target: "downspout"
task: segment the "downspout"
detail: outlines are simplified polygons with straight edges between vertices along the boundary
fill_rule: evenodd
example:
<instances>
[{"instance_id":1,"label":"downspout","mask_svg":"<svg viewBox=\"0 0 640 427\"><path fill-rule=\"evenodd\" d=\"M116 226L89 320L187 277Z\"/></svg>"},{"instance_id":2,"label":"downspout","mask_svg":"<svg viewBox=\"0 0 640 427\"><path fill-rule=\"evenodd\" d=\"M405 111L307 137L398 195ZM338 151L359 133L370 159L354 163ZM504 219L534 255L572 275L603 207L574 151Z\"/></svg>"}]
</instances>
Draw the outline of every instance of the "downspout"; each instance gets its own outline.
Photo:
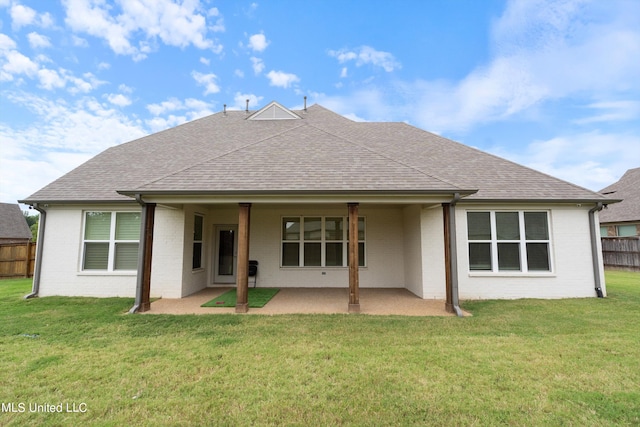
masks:
<instances>
[{"instance_id":1,"label":"downspout","mask_svg":"<svg viewBox=\"0 0 640 427\"><path fill-rule=\"evenodd\" d=\"M144 240L145 235L147 214L147 204L142 199L141 194L136 194L135 197L136 201L141 205L142 209L141 216L140 241L138 255L138 257L136 291L134 306L129 311L129 315L138 312L142 303L143 283L143 278L144 262L146 247L144 243L145 239Z\"/></svg>"},{"instance_id":2,"label":"downspout","mask_svg":"<svg viewBox=\"0 0 640 427\"><path fill-rule=\"evenodd\" d=\"M603 298L600 267L600 261L598 255L598 243L600 238L596 230L595 214L603 209L603 202L598 202L595 207L589 210L589 219L591 242L592 256L592 260L594 275L595 290L598 298Z\"/></svg>"},{"instance_id":3,"label":"downspout","mask_svg":"<svg viewBox=\"0 0 640 427\"><path fill-rule=\"evenodd\" d=\"M46 211L37 203L33 203L33 208L37 210L40 214L38 229L37 241L36 256L32 286L32 292L24 297L24 299L30 299L38 296L40 284L41 270L43 250L46 222Z\"/></svg>"},{"instance_id":4,"label":"downspout","mask_svg":"<svg viewBox=\"0 0 640 427\"><path fill-rule=\"evenodd\" d=\"M459 193L455 193L454 196L449 205L449 235L450 257L452 301L452 307L458 317L464 317L463 313L459 306L458 277L457 255L456 234L455 207L457 203L461 198Z\"/></svg>"}]
</instances>

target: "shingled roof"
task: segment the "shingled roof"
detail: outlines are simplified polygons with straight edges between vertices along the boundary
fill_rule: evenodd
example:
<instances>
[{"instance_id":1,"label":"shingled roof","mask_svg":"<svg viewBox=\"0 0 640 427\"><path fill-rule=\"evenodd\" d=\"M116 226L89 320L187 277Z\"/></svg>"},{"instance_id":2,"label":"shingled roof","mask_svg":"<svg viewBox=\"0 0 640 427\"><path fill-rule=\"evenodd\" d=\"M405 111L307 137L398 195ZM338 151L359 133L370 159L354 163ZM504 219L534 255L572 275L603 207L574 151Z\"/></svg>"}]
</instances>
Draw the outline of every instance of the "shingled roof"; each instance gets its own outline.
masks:
<instances>
[{"instance_id":1,"label":"shingled roof","mask_svg":"<svg viewBox=\"0 0 640 427\"><path fill-rule=\"evenodd\" d=\"M0 203L0 240L29 240L33 237L30 229L18 204Z\"/></svg>"},{"instance_id":2,"label":"shingled roof","mask_svg":"<svg viewBox=\"0 0 640 427\"><path fill-rule=\"evenodd\" d=\"M24 202L125 201L133 194L188 194L251 193L262 194L355 192L447 194L459 192L471 200L607 201L605 196L514 163L403 123L354 122L319 105L268 120L263 113L278 103L272 103L258 112L231 111L218 113L108 149L29 197Z\"/></svg>"},{"instance_id":3,"label":"shingled roof","mask_svg":"<svg viewBox=\"0 0 640 427\"><path fill-rule=\"evenodd\" d=\"M640 221L640 167L626 171L619 181L599 191L607 197L612 197L618 199L623 199L622 202L609 206L607 209L600 212L599 217L601 223Z\"/></svg>"}]
</instances>

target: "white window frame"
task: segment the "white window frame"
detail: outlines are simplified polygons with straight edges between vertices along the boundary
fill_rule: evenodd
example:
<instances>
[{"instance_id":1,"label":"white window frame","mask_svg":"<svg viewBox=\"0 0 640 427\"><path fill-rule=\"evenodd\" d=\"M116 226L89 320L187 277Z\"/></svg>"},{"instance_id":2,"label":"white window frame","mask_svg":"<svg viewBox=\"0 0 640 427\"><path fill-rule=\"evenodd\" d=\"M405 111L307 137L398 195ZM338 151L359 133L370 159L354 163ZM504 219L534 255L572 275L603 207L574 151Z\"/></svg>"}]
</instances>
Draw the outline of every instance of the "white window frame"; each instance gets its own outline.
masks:
<instances>
[{"instance_id":1,"label":"white window frame","mask_svg":"<svg viewBox=\"0 0 640 427\"><path fill-rule=\"evenodd\" d=\"M83 273L93 274L114 273L128 273L137 272L137 268L133 269L115 269L115 248L118 243L136 243L140 245L139 237L135 240L130 240L116 239L116 234L117 214L122 213L142 213L139 211L88 210L83 212L82 240L81 241L81 256L79 270ZM108 240L104 240L86 239L87 213L110 213L110 232ZM86 243L106 243L109 245L108 254L107 269L85 269Z\"/></svg>"},{"instance_id":2,"label":"white window frame","mask_svg":"<svg viewBox=\"0 0 640 427\"><path fill-rule=\"evenodd\" d=\"M280 268L303 268L307 269L318 268L348 268L348 216L336 215L283 215L280 219ZM304 245L306 243L320 243L321 251L321 261L319 266L304 266ZM305 218L321 218L321 238L318 240L304 240L304 222ZM326 243L342 243L342 265L330 266L326 265ZM326 218L341 218L344 225L342 232L342 239L338 240L330 239L326 238ZM283 248L285 243L298 243L299 258L299 265L295 266L289 265L283 265ZM284 218L294 218L299 220L300 228L298 240L285 240L283 237ZM358 218L364 220L364 239L359 239L358 244L364 244L364 251L359 251L359 261L363 261L359 268L366 268L367 264L366 249L366 237L367 229L365 216L360 216Z\"/></svg>"},{"instance_id":3,"label":"white window frame","mask_svg":"<svg viewBox=\"0 0 640 427\"><path fill-rule=\"evenodd\" d=\"M547 275L554 272L552 236L550 211L542 209L520 210L499 210L480 209L476 210L467 210L465 214L467 223L466 237L467 241L466 249L467 255L469 274L496 274L505 275L516 274L539 275L537 274ZM491 239L486 240L468 239L468 233L469 226L467 214L471 212L488 212L490 216ZM498 240L497 231L496 213L515 213L518 212L519 239L507 240ZM519 244L520 270L500 270L498 260L498 243L515 243ZM526 239L525 220L525 213L535 213L546 213L547 231L547 239L541 240ZM544 243L548 245L548 256L549 270L529 270L527 255L527 243ZM469 249L471 243L489 243L491 252L491 270L472 269Z\"/></svg>"}]
</instances>

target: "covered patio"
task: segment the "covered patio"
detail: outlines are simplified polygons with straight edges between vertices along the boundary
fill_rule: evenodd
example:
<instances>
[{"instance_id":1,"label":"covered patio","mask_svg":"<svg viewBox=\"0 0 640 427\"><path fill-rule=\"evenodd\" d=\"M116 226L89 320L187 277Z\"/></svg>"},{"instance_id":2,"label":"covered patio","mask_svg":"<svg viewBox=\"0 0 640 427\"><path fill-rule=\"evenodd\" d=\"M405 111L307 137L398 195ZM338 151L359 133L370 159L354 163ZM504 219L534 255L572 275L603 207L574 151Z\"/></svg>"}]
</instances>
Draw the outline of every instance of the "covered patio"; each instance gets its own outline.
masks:
<instances>
[{"instance_id":1,"label":"covered patio","mask_svg":"<svg viewBox=\"0 0 640 427\"><path fill-rule=\"evenodd\" d=\"M350 202L351 195L334 196L328 201L317 195L287 203L288 199L264 200L254 203L223 200L198 198L199 204L190 198L178 199L171 195L151 195L153 202L142 202L141 242L138 267L136 304L131 312L154 310L150 303L153 296L170 300L180 296L186 301L170 305L189 307L192 299L209 298L211 290L234 285L237 290L236 313L250 312L247 302L249 259L258 261L261 287L277 287L284 290L264 309L255 309L257 313L351 313L427 315L447 311L463 316L458 306L453 244L455 237L452 212L460 194L419 195L359 195L367 203ZM224 240L218 233L231 228L235 241L226 258L221 257ZM231 270L227 277L221 277L220 261L228 259ZM184 310L190 313L207 313L212 310L199 308L203 301ZM162 263L152 262L152 253L162 250ZM177 243L154 248L154 233L159 241ZM155 225L156 205L160 214L160 221ZM197 246L198 262L191 265ZM151 284L152 263L155 278L153 288ZM188 244L193 239L193 252ZM423 254L429 254L427 264ZM182 282L180 290L174 286ZM359 245L348 245L357 240Z\"/></svg>"},{"instance_id":2,"label":"covered patio","mask_svg":"<svg viewBox=\"0 0 640 427\"><path fill-rule=\"evenodd\" d=\"M281 288L277 294L262 308L252 308L246 313L251 314L273 315L282 314L348 314L348 308L345 302L348 298L349 288ZM447 311L443 300L432 299L428 300L422 299L405 289L392 288L364 288L360 290L361 313L371 315L435 316L456 316ZM225 314L236 313L235 307L201 307L202 304L222 294L232 288L228 287L208 288L186 297L177 299L163 298L151 302L148 314Z\"/></svg>"}]
</instances>

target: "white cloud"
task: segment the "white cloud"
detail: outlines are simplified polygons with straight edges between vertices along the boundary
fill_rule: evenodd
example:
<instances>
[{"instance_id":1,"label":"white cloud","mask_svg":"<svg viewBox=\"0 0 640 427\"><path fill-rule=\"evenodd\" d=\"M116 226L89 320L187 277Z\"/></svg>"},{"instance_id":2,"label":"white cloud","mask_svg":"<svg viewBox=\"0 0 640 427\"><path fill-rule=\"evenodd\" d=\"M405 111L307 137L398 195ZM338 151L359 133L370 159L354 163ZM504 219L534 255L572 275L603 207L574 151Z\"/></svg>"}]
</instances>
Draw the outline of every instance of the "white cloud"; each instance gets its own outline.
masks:
<instances>
[{"instance_id":1,"label":"white cloud","mask_svg":"<svg viewBox=\"0 0 640 427\"><path fill-rule=\"evenodd\" d=\"M131 105L132 101L126 96L122 94L107 94L107 99L110 103L120 107L125 107L129 105Z\"/></svg>"},{"instance_id":2,"label":"white cloud","mask_svg":"<svg viewBox=\"0 0 640 427\"><path fill-rule=\"evenodd\" d=\"M220 13L218 9L214 7L208 11L208 16L217 18L215 24L211 26L209 26L209 29L214 32L223 32L226 30L224 22L224 20L220 15Z\"/></svg>"},{"instance_id":3,"label":"white cloud","mask_svg":"<svg viewBox=\"0 0 640 427\"><path fill-rule=\"evenodd\" d=\"M220 89L216 82L217 77L214 73L206 74L201 73L194 71L191 74L194 79L200 85L205 87L204 95L218 93Z\"/></svg>"},{"instance_id":4,"label":"white cloud","mask_svg":"<svg viewBox=\"0 0 640 427\"><path fill-rule=\"evenodd\" d=\"M183 103L176 98L171 98L158 104L148 104L146 108L147 108L150 113L156 116L163 114L167 112L178 110L183 108Z\"/></svg>"},{"instance_id":5,"label":"white cloud","mask_svg":"<svg viewBox=\"0 0 640 427\"><path fill-rule=\"evenodd\" d=\"M44 48L49 47L52 45L51 44L48 37L42 35L35 32L32 32L27 35L30 46L35 49L40 48Z\"/></svg>"},{"instance_id":6,"label":"white cloud","mask_svg":"<svg viewBox=\"0 0 640 427\"><path fill-rule=\"evenodd\" d=\"M574 107L587 106L618 99L640 91L640 60L640 14L636 3L612 0L607 2L535 1L509 1L504 14L493 22L489 61L478 65L458 80L434 80L394 81L391 88L381 88L372 84L359 88L349 96L348 102L340 97L334 98L342 113L353 113L373 119L406 118L422 127L438 133L465 132L477 125L507 120L519 115L533 114L545 104L570 100ZM383 55L361 55L362 51L354 50L329 51L340 63L374 61L380 62ZM636 107L600 109L609 117L622 120ZM583 120L587 122L602 120L608 117L600 114ZM591 94L587 100L584 94Z\"/></svg>"},{"instance_id":7,"label":"white cloud","mask_svg":"<svg viewBox=\"0 0 640 427\"><path fill-rule=\"evenodd\" d=\"M182 101L176 98L170 98L165 101L155 104L148 104L147 109L154 117L146 121L147 124L154 133L189 121L209 115L213 113L211 109L212 105L208 102L192 98L189 98Z\"/></svg>"},{"instance_id":8,"label":"white cloud","mask_svg":"<svg viewBox=\"0 0 640 427\"><path fill-rule=\"evenodd\" d=\"M145 40L134 46L131 41L138 32L142 32L148 39L158 39L167 45L181 47L192 45L200 49L210 49L215 52L221 52L222 46L207 38L207 26L205 17L198 13L199 2L189 1L174 3L168 0L129 0L119 3L122 10L115 12L113 8L101 2L95 3L88 0L63 0L67 15L65 21L72 30L105 39L112 50L117 54L130 55L135 60L144 59L151 50L151 45Z\"/></svg>"},{"instance_id":9,"label":"white cloud","mask_svg":"<svg viewBox=\"0 0 640 427\"><path fill-rule=\"evenodd\" d=\"M128 28L109 15L109 11L105 8L101 8L99 4L92 4L87 0L64 0L63 4L66 10L66 16L65 21L72 30L79 32L83 32L106 40L113 51L118 54L133 55L138 53L138 49L130 45L128 38L134 28Z\"/></svg>"},{"instance_id":10,"label":"white cloud","mask_svg":"<svg viewBox=\"0 0 640 427\"><path fill-rule=\"evenodd\" d=\"M262 59L255 57L250 57L250 59L252 63L252 67L255 75L257 75L261 74L265 67L265 65Z\"/></svg>"},{"instance_id":11,"label":"white cloud","mask_svg":"<svg viewBox=\"0 0 640 427\"><path fill-rule=\"evenodd\" d=\"M24 128L12 128L0 122L0 144L3 148L3 154L0 158L2 173L0 177L0 199L4 201L15 201L26 197L53 180L94 155L111 146L143 136L148 133L140 124L121 114L117 109L107 108L91 97L85 97L73 102L67 102L61 99L51 100L25 93L2 92L2 96L6 100L29 110L39 118ZM17 172L21 176L14 176Z\"/></svg>"},{"instance_id":12,"label":"white cloud","mask_svg":"<svg viewBox=\"0 0 640 427\"><path fill-rule=\"evenodd\" d=\"M287 73L280 71L276 71L272 70L266 75L270 82L268 83L272 86L287 88L295 83L299 82L301 80L295 74Z\"/></svg>"},{"instance_id":13,"label":"white cloud","mask_svg":"<svg viewBox=\"0 0 640 427\"><path fill-rule=\"evenodd\" d=\"M8 36L4 34L0 33L0 51L5 50L9 50L16 49L17 46L14 40L13 40Z\"/></svg>"},{"instance_id":14,"label":"white cloud","mask_svg":"<svg viewBox=\"0 0 640 427\"><path fill-rule=\"evenodd\" d=\"M640 101L624 100L622 101L614 101L598 102L586 105L587 109L599 111L596 115L574 120L574 123L582 125L601 122L623 121L638 120L640 117Z\"/></svg>"},{"instance_id":15,"label":"white cloud","mask_svg":"<svg viewBox=\"0 0 640 427\"><path fill-rule=\"evenodd\" d=\"M49 69L43 68L37 71L39 82L40 80L40 86L47 90L51 90L64 87L66 85L66 81L57 71Z\"/></svg>"},{"instance_id":16,"label":"white cloud","mask_svg":"<svg viewBox=\"0 0 640 427\"><path fill-rule=\"evenodd\" d=\"M89 47L89 44L87 40L78 36L74 34L71 35L72 44L77 47Z\"/></svg>"},{"instance_id":17,"label":"white cloud","mask_svg":"<svg viewBox=\"0 0 640 427\"><path fill-rule=\"evenodd\" d=\"M252 94L244 94L236 91L234 98L234 105L229 109L237 109L242 110L246 109L246 101L249 100L249 108L251 108L259 106L261 101L262 101L263 97Z\"/></svg>"},{"instance_id":18,"label":"white cloud","mask_svg":"<svg viewBox=\"0 0 640 427\"><path fill-rule=\"evenodd\" d=\"M208 66L209 64L210 66L210 60L204 57L200 57L199 61L203 64Z\"/></svg>"},{"instance_id":19,"label":"white cloud","mask_svg":"<svg viewBox=\"0 0 640 427\"><path fill-rule=\"evenodd\" d=\"M41 88L48 90L61 89L59 88L68 87L68 91L73 94L82 93L88 93L106 82L97 79L92 73L86 73L81 77L75 76L71 71L61 68L55 70L42 65L52 62L49 58L43 55L38 55L35 61L14 49L15 43L7 37L0 37L0 81L13 81L16 77L19 79L23 76L37 80ZM1 49L5 47L8 49Z\"/></svg>"},{"instance_id":20,"label":"white cloud","mask_svg":"<svg viewBox=\"0 0 640 427\"><path fill-rule=\"evenodd\" d=\"M363 46L353 50L342 49L338 50L330 50L329 55L336 58L340 64L355 60L357 66L368 64L383 68L387 72L391 72L401 67L401 65L391 53L377 50L369 46Z\"/></svg>"},{"instance_id":21,"label":"white cloud","mask_svg":"<svg viewBox=\"0 0 640 427\"><path fill-rule=\"evenodd\" d=\"M210 103L202 100L191 98L187 98L189 99L185 99L184 104L186 110L190 110L192 112L188 114L190 114L192 118L197 118L202 117L206 115L212 114L211 107L213 106Z\"/></svg>"},{"instance_id":22,"label":"white cloud","mask_svg":"<svg viewBox=\"0 0 640 427\"><path fill-rule=\"evenodd\" d=\"M245 76L243 71L239 69L235 69L234 71L234 75L240 78L244 78L244 76Z\"/></svg>"},{"instance_id":23,"label":"white cloud","mask_svg":"<svg viewBox=\"0 0 640 427\"><path fill-rule=\"evenodd\" d=\"M52 27L54 22L52 16L48 13L39 14L33 9L27 6L20 4L16 1L12 5L10 9L10 14L12 21L12 27L15 31L25 26L34 25L45 28L49 28Z\"/></svg>"},{"instance_id":24,"label":"white cloud","mask_svg":"<svg viewBox=\"0 0 640 427\"><path fill-rule=\"evenodd\" d=\"M498 155L540 171L590 189L597 191L616 181L628 169L636 167L640 164L640 136L630 133L604 133L597 130L585 133L568 134L545 140L536 140L529 144L524 151L518 154L511 151L504 147L495 147L489 151Z\"/></svg>"},{"instance_id":25,"label":"white cloud","mask_svg":"<svg viewBox=\"0 0 640 427\"><path fill-rule=\"evenodd\" d=\"M13 76L16 75L24 74L31 77L35 76L39 67L36 63L26 56L15 50L10 50L4 53L4 63L2 66L2 70L3 74L0 76L0 80L13 80Z\"/></svg>"},{"instance_id":26,"label":"white cloud","mask_svg":"<svg viewBox=\"0 0 640 427\"><path fill-rule=\"evenodd\" d=\"M22 26L26 26L32 24L35 20L37 15L35 10L29 7L19 4L13 4L10 10L10 14L12 19L12 27L16 30L20 29Z\"/></svg>"},{"instance_id":27,"label":"white cloud","mask_svg":"<svg viewBox=\"0 0 640 427\"><path fill-rule=\"evenodd\" d=\"M84 93L88 93L94 90L107 82L98 79L91 73L84 73L81 78L73 75L67 70L60 69L63 73L66 79L70 83L69 92L72 94Z\"/></svg>"},{"instance_id":28,"label":"white cloud","mask_svg":"<svg viewBox=\"0 0 640 427\"><path fill-rule=\"evenodd\" d=\"M257 52L263 52L267 47L270 43L266 38L264 34L260 33L259 34L255 34L249 37L249 47L253 50Z\"/></svg>"},{"instance_id":29,"label":"white cloud","mask_svg":"<svg viewBox=\"0 0 640 427\"><path fill-rule=\"evenodd\" d=\"M39 23L38 21L39 26L40 26L44 28L49 28L53 27L54 23L54 19L52 17L49 13L44 13L39 16Z\"/></svg>"},{"instance_id":30,"label":"white cloud","mask_svg":"<svg viewBox=\"0 0 640 427\"><path fill-rule=\"evenodd\" d=\"M198 2L188 2L176 3L166 0L128 0L122 3L123 15L118 18L127 28L140 29L146 32L147 36L158 37L167 45L185 47L191 44L200 49L207 49L213 47L213 42L205 38L207 30L205 17L197 13Z\"/></svg>"}]
</instances>

